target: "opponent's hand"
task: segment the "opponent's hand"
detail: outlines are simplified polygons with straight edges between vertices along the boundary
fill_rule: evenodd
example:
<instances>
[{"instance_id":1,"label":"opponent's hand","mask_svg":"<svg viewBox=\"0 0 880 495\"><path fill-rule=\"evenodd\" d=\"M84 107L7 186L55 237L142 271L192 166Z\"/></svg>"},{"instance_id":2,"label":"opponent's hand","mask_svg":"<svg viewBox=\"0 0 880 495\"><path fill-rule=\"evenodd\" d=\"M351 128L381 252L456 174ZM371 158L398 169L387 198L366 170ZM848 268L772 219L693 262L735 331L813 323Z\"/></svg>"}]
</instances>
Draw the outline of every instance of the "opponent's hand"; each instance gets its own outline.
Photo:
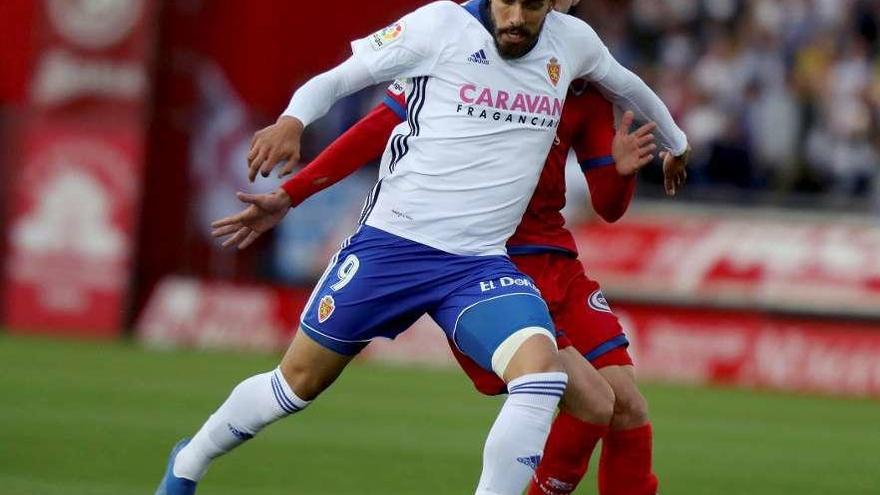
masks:
<instances>
[{"instance_id":1,"label":"opponent's hand","mask_svg":"<svg viewBox=\"0 0 880 495\"><path fill-rule=\"evenodd\" d=\"M277 122L255 133L247 156L249 172L248 177L251 182L255 180L257 173L261 173L264 177L268 176L279 162L285 162L280 171L278 176L283 177L292 173L293 169L299 161L300 153L301 138L304 127L300 120L292 117L282 116Z\"/></svg>"},{"instance_id":2,"label":"opponent's hand","mask_svg":"<svg viewBox=\"0 0 880 495\"><path fill-rule=\"evenodd\" d=\"M687 167L692 150L689 146L683 155L676 157L669 152L662 152L661 156L663 160L664 184L667 196L675 196L678 191L684 186L687 178Z\"/></svg>"},{"instance_id":3,"label":"opponent's hand","mask_svg":"<svg viewBox=\"0 0 880 495\"><path fill-rule=\"evenodd\" d=\"M265 194L255 194L237 193L238 199L249 206L241 212L224 218L212 223L212 236L216 238L232 235L222 243L223 248L234 245L240 249L244 249L251 245L259 236L271 229L279 223L290 209L291 199L284 191L280 189L274 192Z\"/></svg>"},{"instance_id":4,"label":"opponent's hand","mask_svg":"<svg viewBox=\"0 0 880 495\"><path fill-rule=\"evenodd\" d=\"M612 152L618 173L625 176L632 175L652 161L657 147L654 141L653 132L656 128L656 124L652 122L644 125L634 132L629 133L635 119L633 111L627 111L623 116L612 143Z\"/></svg>"}]
</instances>

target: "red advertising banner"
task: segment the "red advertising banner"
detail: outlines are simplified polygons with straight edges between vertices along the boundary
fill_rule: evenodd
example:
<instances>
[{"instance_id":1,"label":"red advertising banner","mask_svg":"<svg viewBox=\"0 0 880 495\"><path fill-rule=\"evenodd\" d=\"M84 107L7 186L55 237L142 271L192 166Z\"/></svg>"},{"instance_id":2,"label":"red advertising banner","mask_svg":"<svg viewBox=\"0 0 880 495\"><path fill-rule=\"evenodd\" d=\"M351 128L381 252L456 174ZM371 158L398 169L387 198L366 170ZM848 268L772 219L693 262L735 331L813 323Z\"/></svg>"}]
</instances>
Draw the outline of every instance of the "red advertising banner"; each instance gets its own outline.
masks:
<instances>
[{"instance_id":1,"label":"red advertising banner","mask_svg":"<svg viewBox=\"0 0 880 495\"><path fill-rule=\"evenodd\" d=\"M752 212L747 214L723 213L699 215L677 213L633 214L615 225L596 223L583 226L575 231L582 259L589 272L613 298L679 304L733 307L745 309L775 309L801 312L880 317L880 224L841 218L828 219Z\"/></svg>"},{"instance_id":2,"label":"red advertising banner","mask_svg":"<svg viewBox=\"0 0 880 495\"><path fill-rule=\"evenodd\" d=\"M880 397L880 324L773 317L754 312L732 312L631 305L613 305L632 344L630 348L640 378L681 383L717 384L819 394ZM159 284L137 326L139 339L151 347L178 348L245 349L278 352L286 348L298 324L300 313L308 298L308 291L234 284L171 277ZM365 359L391 363L455 366L442 330L425 316L395 340L377 339L360 355Z\"/></svg>"},{"instance_id":3,"label":"red advertising banner","mask_svg":"<svg viewBox=\"0 0 880 495\"><path fill-rule=\"evenodd\" d=\"M65 0L42 0L36 28L37 55L29 93L29 104L40 112L65 110L80 113L107 110L118 116L143 111L148 93L148 61L153 43L151 20L155 2L151 0L124 0L108 2L89 2ZM143 116L139 114L132 117L137 121Z\"/></svg>"},{"instance_id":4,"label":"red advertising banner","mask_svg":"<svg viewBox=\"0 0 880 495\"><path fill-rule=\"evenodd\" d=\"M95 129L82 125L62 124L41 120L29 123L24 129L22 139L21 171L15 176L10 204L12 218L8 227L8 250L4 304L7 325L15 332L36 329L92 335L111 335L119 332L133 250L134 221L138 198L142 145L139 129L123 126L110 130L102 126Z\"/></svg>"},{"instance_id":5,"label":"red advertising banner","mask_svg":"<svg viewBox=\"0 0 880 495\"><path fill-rule=\"evenodd\" d=\"M640 377L686 383L738 385L747 387L835 395L880 396L880 323L840 322L771 317L754 312L729 312L706 310L676 309L645 306L614 306L633 344L631 348Z\"/></svg>"},{"instance_id":6,"label":"red advertising banner","mask_svg":"<svg viewBox=\"0 0 880 495\"><path fill-rule=\"evenodd\" d=\"M275 352L285 349L298 327L300 315L310 295L310 290L209 281L191 278L167 277L159 283L139 319L136 327L139 340L151 347L164 348L189 348L268 351ZM395 340L378 339L360 355L367 359L398 363L446 365L453 360L444 334L429 318L424 317L409 330Z\"/></svg>"},{"instance_id":7,"label":"red advertising banner","mask_svg":"<svg viewBox=\"0 0 880 495\"><path fill-rule=\"evenodd\" d=\"M307 290L290 289L259 285L247 285L179 277L167 277L160 282L151 296L137 323L138 339L151 347L166 348L188 347L197 348L269 351L273 352L286 348L297 328L300 314L310 294Z\"/></svg>"},{"instance_id":8,"label":"red advertising banner","mask_svg":"<svg viewBox=\"0 0 880 495\"><path fill-rule=\"evenodd\" d=\"M44 0L34 4L34 62L21 119L16 124L12 146L18 153L9 162L11 173L6 230L7 250L2 304L4 323L14 332L47 332L89 336L112 336L121 333L127 303L143 169L149 58L152 41L150 22L155 2L151 0L128 0L109 2L87 2L64 0Z\"/></svg>"}]
</instances>

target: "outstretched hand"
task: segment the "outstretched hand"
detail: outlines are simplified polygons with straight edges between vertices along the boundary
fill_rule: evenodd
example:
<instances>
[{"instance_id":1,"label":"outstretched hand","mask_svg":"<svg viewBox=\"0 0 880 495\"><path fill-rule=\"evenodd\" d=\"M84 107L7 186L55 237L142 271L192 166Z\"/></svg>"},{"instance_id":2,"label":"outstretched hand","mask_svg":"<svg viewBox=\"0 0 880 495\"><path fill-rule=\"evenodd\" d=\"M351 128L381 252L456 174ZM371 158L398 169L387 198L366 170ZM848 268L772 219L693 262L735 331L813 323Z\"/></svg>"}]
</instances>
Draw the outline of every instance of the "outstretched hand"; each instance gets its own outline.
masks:
<instances>
[{"instance_id":1,"label":"outstretched hand","mask_svg":"<svg viewBox=\"0 0 880 495\"><path fill-rule=\"evenodd\" d=\"M630 132L635 117L633 111L626 111L623 116L612 143L612 152L618 173L625 176L632 175L652 161L657 147L654 141L653 132L656 128L656 124L652 122L642 126L634 132Z\"/></svg>"},{"instance_id":2,"label":"outstretched hand","mask_svg":"<svg viewBox=\"0 0 880 495\"><path fill-rule=\"evenodd\" d=\"M687 167L692 150L689 146L683 155L676 157L669 152L662 152L661 156L663 160L664 184L667 196L675 196L678 191L683 187L687 179Z\"/></svg>"},{"instance_id":3,"label":"outstretched hand","mask_svg":"<svg viewBox=\"0 0 880 495\"><path fill-rule=\"evenodd\" d=\"M289 210L291 203L290 197L282 189L271 193L257 194L237 193L238 199L248 205L242 212L223 218L212 223L212 236L216 238L231 236L222 243L223 248L235 245L240 249L246 249L264 233L276 226L284 217Z\"/></svg>"},{"instance_id":4,"label":"outstretched hand","mask_svg":"<svg viewBox=\"0 0 880 495\"><path fill-rule=\"evenodd\" d=\"M247 158L249 171L248 176L250 183L254 181L259 172L266 178L279 162L285 162L277 176L283 177L292 173L300 158L300 141L304 126L297 118L282 116L276 123L256 132L252 140Z\"/></svg>"}]
</instances>

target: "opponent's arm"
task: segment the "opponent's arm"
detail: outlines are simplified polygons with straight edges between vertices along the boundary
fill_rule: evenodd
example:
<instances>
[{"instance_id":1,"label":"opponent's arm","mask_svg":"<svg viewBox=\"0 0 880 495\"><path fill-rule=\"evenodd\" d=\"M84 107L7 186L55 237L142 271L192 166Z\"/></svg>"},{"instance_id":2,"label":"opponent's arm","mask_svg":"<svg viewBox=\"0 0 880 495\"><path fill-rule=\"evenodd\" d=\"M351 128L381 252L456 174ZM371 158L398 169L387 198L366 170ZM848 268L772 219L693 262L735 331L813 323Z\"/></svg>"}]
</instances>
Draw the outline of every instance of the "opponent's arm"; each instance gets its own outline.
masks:
<instances>
[{"instance_id":1,"label":"opponent's arm","mask_svg":"<svg viewBox=\"0 0 880 495\"><path fill-rule=\"evenodd\" d=\"M391 131L404 118L399 115L403 95L388 94L386 101L336 140L307 167L277 190L266 194L250 194L238 193L238 199L248 206L242 212L220 219L212 224L212 235L217 238L229 237L221 244L225 247L237 245L240 250L248 247L263 234L281 222L288 211L312 195L343 179L368 162L380 155Z\"/></svg>"},{"instance_id":2,"label":"opponent's arm","mask_svg":"<svg viewBox=\"0 0 880 495\"><path fill-rule=\"evenodd\" d=\"M295 207L313 195L339 182L370 162L380 157L392 131L403 120L387 103L382 103L332 143L307 166L280 187L291 197L290 207Z\"/></svg>"},{"instance_id":3,"label":"opponent's arm","mask_svg":"<svg viewBox=\"0 0 880 495\"><path fill-rule=\"evenodd\" d=\"M601 218L610 223L619 220L626 211L633 197L636 183L635 173L650 162L656 149L651 132L655 126L651 124L642 127L634 133L629 133L635 116L630 111L623 115L619 128L615 132L614 125L614 109L610 102L592 89L588 89L586 94L580 99L569 102L569 104L585 105L591 108L582 130L575 138L573 146L588 183L593 208Z\"/></svg>"},{"instance_id":4,"label":"opponent's arm","mask_svg":"<svg viewBox=\"0 0 880 495\"><path fill-rule=\"evenodd\" d=\"M634 175L628 176L622 176L612 167L605 167L587 172L586 176L591 196L592 205L597 214L606 222L613 223L622 218L629 206L634 195L636 183Z\"/></svg>"}]
</instances>

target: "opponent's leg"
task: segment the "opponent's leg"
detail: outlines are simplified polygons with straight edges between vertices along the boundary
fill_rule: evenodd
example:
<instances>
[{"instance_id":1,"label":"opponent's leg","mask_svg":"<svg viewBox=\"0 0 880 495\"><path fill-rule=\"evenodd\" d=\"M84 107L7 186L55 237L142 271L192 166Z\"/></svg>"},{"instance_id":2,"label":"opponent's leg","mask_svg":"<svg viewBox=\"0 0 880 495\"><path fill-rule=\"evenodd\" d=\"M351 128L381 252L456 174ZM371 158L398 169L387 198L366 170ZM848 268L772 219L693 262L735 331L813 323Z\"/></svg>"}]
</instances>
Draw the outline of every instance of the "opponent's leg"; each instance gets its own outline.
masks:
<instances>
[{"instance_id":1,"label":"opponent's leg","mask_svg":"<svg viewBox=\"0 0 880 495\"><path fill-rule=\"evenodd\" d=\"M599 494L604 495L656 495L658 487L658 480L652 470L652 428L648 418L647 402L638 389L633 366L608 366L600 368L599 372L611 386L616 396L615 411L611 426L611 430L604 441L599 471Z\"/></svg>"},{"instance_id":2,"label":"opponent's leg","mask_svg":"<svg viewBox=\"0 0 880 495\"><path fill-rule=\"evenodd\" d=\"M213 459L228 452L253 437L271 423L302 410L335 380L353 357L336 353L318 344L303 331L299 331L294 338L279 367L271 371L253 376L240 383L215 413L211 415L201 428L189 442L179 444L172 456L165 478L157 491L157 495L188 495L195 492L195 485L204 475Z\"/></svg>"},{"instance_id":3,"label":"opponent's leg","mask_svg":"<svg viewBox=\"0 0 880 495\"><path fill-rule=\"evenodd\" d=\"M522 492L539 464L555 410L566 387L567 377L557 353L555 342L548 331L542 329L543 333L536 332L522 340L518 340L524 333L516 333L501 344L493 357L493 370L507 382L509 394L490 431L484 449L482 474L476 491L476 495L516 495Z\"/></svg>"},{"instance_id":4,"label":"opponent's leg","mask_svg":"<svg viewBox=\"0 0 880 495\"><path fill-rule=\"evenodd\" d=\"M573 492L587 471L591 456L599 440L607 434L614 411L615 397L611 387L595 369L572 347L566 347L559 352L569 378L567 389L560 405L560 413L553 422L544 451L544 456L529 487L528 495L565 495Z\"/></svg>"}]
</instances>

